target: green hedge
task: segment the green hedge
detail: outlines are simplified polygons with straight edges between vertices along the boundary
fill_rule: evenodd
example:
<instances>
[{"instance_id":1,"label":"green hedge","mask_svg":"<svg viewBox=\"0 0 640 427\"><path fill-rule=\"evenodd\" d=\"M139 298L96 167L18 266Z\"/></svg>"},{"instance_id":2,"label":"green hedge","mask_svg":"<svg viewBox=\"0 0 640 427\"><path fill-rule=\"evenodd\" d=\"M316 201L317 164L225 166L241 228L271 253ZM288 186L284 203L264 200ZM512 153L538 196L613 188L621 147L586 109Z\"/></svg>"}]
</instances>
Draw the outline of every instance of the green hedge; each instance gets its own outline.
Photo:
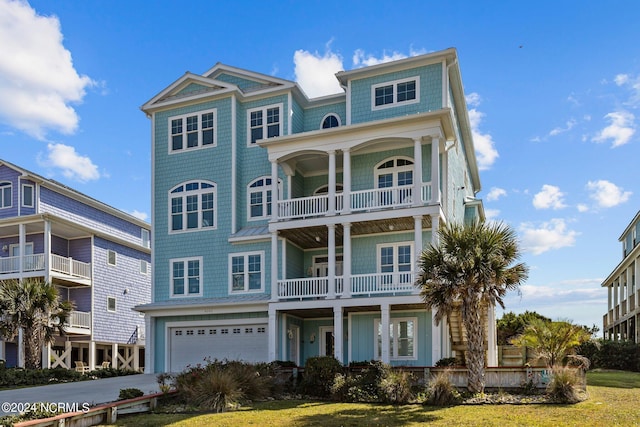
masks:
<instances>
[{"instance_id":1,"label":"green hedge","mask_svg":"<svg viewBox=\"0 0 640 427\"><path fill-rule=\"evenodd\" d=\"M612 341L600 339L596 340L592 340L580 346L577 350L578 353L588 358L591 362L590 369L594 369L598 368L605 369L611 369L640 372L640 345L629 341Z\"/></svg>"}]
</instances>

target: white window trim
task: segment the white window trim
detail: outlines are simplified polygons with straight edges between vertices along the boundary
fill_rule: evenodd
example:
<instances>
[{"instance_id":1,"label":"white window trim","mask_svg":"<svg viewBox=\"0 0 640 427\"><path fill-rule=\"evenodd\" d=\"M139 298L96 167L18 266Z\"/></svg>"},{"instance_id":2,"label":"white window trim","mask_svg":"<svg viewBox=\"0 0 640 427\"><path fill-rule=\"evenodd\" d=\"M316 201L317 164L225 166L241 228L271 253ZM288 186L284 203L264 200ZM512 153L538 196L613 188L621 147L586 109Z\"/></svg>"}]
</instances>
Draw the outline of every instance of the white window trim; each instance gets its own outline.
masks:
<instances>
[{"instance_id":1,"label":"white window trim","mask_svg":"<svg viewBox=\"0 0 640 427\"><path fill-rule=\"evenodd\" d=\"M13 207L13 183L10 181L0 181L0 184L9 184L7 185L0 186L0 200L4 201L2 203L6 202L2 197L5 188L9 188L10 190L10 197L9 204L7 205L0 205L0 209L8 209Z\"/></svg>"},{"instance_id":2,"label":"white window trim","mask_svg":"<svg viewBox=\"0 0 640 427\"><path fill-rule=\"evenodd\" d=\"M201 297L203 293L203 256L198 257L176 258L169 260L169 270L170 268L169 278L170 298L178 298ZM185 271L184 282L184 289L185 293L181 294L174 294L173 278L173 264L177 262L183 262ZM189 293L188 274L188 261L199 261L199 293Z\"/></svg>"},{"instance_id":3,"label":"white window trim","mask_svg":"<svg viewBox=\"0 0 640 427\"><path fill-rule=\"evenodd\" d=\"M419 335L418 328L418 321L417 317L391 317L388 325L393 325L395 332L397 323L405 321L409 322L409 321L413 322L413 356L397 356L398 347L398 336L389 337L393 339L393 350L397 354L389 354L390 360L396 361L409 360L418 360L418 339ZM378 330L382 320L378 318L374 320L374 357L376 360L380 360L380 356L378 354Z\"/></svg>"},{"instance_id":4,"label":"white window trim","mask_svg":"<svg viewBox=\"0 0 640 427\"><path fill-rule=\"evenodd\" d=\"M405 172L409 171L414 172L415 168L414 159L410 157L404 156L396 156L394 157L388 158L380 162L374 166L374 188L378 189L379 181L379 176L382 175L393 174L393 183L392 188L398 187L398 172ZM399 166L395 166L392 168L388 168L380 169L380 167L392 159L396 165L398 160L404 160L412 162L410 165ZM416 178L415 176L412 176L413 181L415 182Z\"/></svg>"},{"instance_id":5,"label":"white window trim","mask_svg":"<svg viewBox=\"0 0 640 427\"><path fill-rule=\"evenodd\" d=\"M117 266L117 252L113 250L107 250L107 265L112 266ZM110 261L110 254L111 254L113 253L114 262L112 264Z\"/></svg>"},{"instance_id":6,"label":"white window trim","mask_svg":"<svg viewBox=\"0 0 640 427\"><path fill-rule=\"evenodd\" d=\"M217 184L214 182L202 180L196 181L186 181L171 188L168 193L168 234L176 234L212 230L217 229L217 218L218 210L217 205L218 199ZM204 193L209 193L214 192L213 222L212 226L202 227L202 212L201 195ZM198 195L198 227L194 228L186 228L187 219L186 202L187 195ZM172 226L173 222L172 217L172 198L182 197L183 201L183 209L182 214L183 228L178 230L172 230ZM181 186L185 186L193 182L204 183L212 185L212 187L204 189L200 188L196 190L183 191L179 193L172 193L172 191Z\"/></svg>"},{"instance_id":7,"label":"white window trim","mask_svg":"<svg viewBox=\"0 0 640 427\"><path fill-rule=\"evenodd\" d=\"M338 124L337 128L338 127L342 126L342 124L340 116L336 113L328 113L321 119L319 129L325 129L323 126L324 122L328 117L333 116L337 119ZM326 129L330 129L332 128L328 128Z\"/></svg>"},{"instance_id":8,"label":"white window trim","mask_svg":"<svg viewBox=\"0 0 640 427\"><path fill-rule=\"evenodd\" d=\"M413 104L420 102L420 75L407 78L375 84L371 86L371 105L372 111L381 110L394 107ZM410 82L415 80L416 88L416 95L415 99L404 101L397 101L397 97L398 89L397 91L398 84L403 83ZM375 104L375 93L376 89L385 86L393 86L393 103L377 106Z\"/></svg>"},{"instance_id":9,"label":"white window trim","mask_svg":"<svg viewBox=\"0 0 640 427\"><path fill-rule=\"evenodd\" d=\"M394 247L394 273L398 273L397 255L397 251L398 247L403 246L410 246L411 256L411 271L415 270L415 264L414 243L411 241L401 241L403 242L398 242L380 243L376 245L376 253L377 273L380 274L382 273L381 268L382 268L381 259L381 252L382 248Z\"/></svg>"},{"instance_id":10,"label":"white window trim","mask_svg":"<svg viewBox=\"0 0 640 427\"><path fill-rule=\"evenodd\" d=\"M261 293L265 291L265 251L254 251L250 252L228 253L228 290L229 294L238 294ZM261 268L260 271L260 281L261 285L260 289L249 290L248 269L248 257L251 255L259 255ZM244 257L244 276L245 290L233 290L233 272L232 257Z\"/></svg>"},{"instance_id":11,"label":"white window trim","mask_svg":"<svg viewBox=\"0 0 640 427\"><path fill-rule=\"evenodd\" d=\"M31 184L22 184L21 193L21 206L24 207L30 208L34 208L35 204L35 186ZM25 199L24 195L25 197L24 191L26 187L30 187L31 189L31 204L26 204L24 199Z\"/></svg>"},{"instance_id":12,"label":"white window trim","mask_svg":"<svg viewBox=\"0 0 640 427\"><path fill-rule=\"evenodd\" d=\"M107 312L116 313L117 311L117 298L113 296L107 296L107 302L106 304ZM114 309L110 309L109 306L109 300L111 300L111 298L114 302Z\"/></svg>"},{"instance_id":13,"label":"white window trim","mask_svg":"<svg viewBox=\"0 0 640 427\"><path fill-rule=\"evenodd\" d=\"M141 232L141 244L143 247L150 248L150 239L151 235L150 230L143 228L142 227Z\"/></svg>"},{"instance_id":14,"label":"white window trim","mask_svg":"<svg viewBox=\"0 0 640 427\"><path fill-rule=\"evenodd\" d=\"M149 273L150 267L149 269L150 263L145 260L140 260L140 274L145 275L149 275ZM144 270L146 271L143 271L143 264L144 266Z\"/></svg>"},{"instance_id":15,"label":"white window trim","mask_svg":"<svg viewBox=\"0 0 640 427\"><path fill-rule=\"evenodd\" d=\"M217 132L218 128L217 123L217 108L208 110L200 111L179 115L169 117L167 122L168 148L168 153L173 154L197 150L209 148L217 146ZM191 117L196 115L198 118L198 145L193 147L187 147L187 138L186 121L187 117ZM213 144L202 145L202 114L213 113ZM183 148L175 150L173 149L172 126L172 121L178 119L183 119Z\"/></svg>"},{"instance_id":16,"label":"white window trim","mask_svg":"<svg viewBox=\"0 0 640 427\"><path fill-rule=\"evenodd\" d=\"M247 110L247 120L246 124L247 142L247 147L253 147L258 146L257 141L254 143L251 142L251 113L257 111L262 111L263 115L263 122L262 126L263 130L263 136L266 136L261 140L268 139L267 134L267 125L266 118L267 110L274 108L279 108L279 136L283 136L284 110L284 103L278 103L254 108Z\"/></svg>"},{"instance_id":17,"label":"white window trim","mask_svg":"<svg viewBox=\"0 0 640 427\"><path fill-rule=\"evenodd\" d=\"M251 185L261 179L272 179L272 176L261 176L251 181L247 186L247 221L257 221L271 218L272 214L267 214L267 192L272 191L272 184L268 185L264 185L261 187L256 187L252 188ZM251 194L261 192L263 196L263 216L251 216ZM278 200L282 200L282 180L278 178ZM272 196L272 213L276 206L273 195ZM258 188L262 188L262 190L258 190Z\"/></svg>"}]
</instances>

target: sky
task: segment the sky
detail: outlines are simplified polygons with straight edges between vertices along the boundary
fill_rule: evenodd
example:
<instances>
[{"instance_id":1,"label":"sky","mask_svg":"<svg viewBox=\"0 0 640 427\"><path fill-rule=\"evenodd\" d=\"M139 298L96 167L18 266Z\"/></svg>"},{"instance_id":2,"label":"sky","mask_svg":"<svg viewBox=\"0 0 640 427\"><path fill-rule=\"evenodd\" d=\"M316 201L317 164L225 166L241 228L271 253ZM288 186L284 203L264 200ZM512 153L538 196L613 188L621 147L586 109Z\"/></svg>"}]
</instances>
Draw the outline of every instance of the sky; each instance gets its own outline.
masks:
<instances>
[{"instance_id":1,"label":"sky","mask_svg":"<svg viewBox=\"0 0 640 427\"><path fill-rule=\"evenodd\" d=\"M599 285L622 259L621 234L639 209L640 111L640 2L632 0L611 2L559 1L343 1L212 1L37 0L27 1L0 0L0 158L66 185L147 221L151 218L151 126L139 107L188 71L201 75L217 62L298 82L310 98L340 91L334 73L452 47L457 49L483 188L476 196L483 199L488 219L508 223L516 231L530 272L527 282L505 299L506 311L534 311L551 318L602 327L602 318L607 310L607 291Z\"/></svg>"}]
</instances>

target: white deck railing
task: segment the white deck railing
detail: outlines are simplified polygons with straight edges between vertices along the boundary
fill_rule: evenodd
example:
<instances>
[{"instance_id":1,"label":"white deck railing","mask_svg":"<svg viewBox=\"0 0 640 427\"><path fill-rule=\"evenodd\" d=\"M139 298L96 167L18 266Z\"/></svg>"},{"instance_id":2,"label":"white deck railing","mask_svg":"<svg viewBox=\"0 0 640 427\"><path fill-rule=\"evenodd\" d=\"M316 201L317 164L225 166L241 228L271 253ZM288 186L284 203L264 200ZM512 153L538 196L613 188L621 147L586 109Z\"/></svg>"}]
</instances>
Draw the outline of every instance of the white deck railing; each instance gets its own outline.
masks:
<instances>
[{"instance_id":1,"label":"white deck railing","mask_svg":"<svg viewBox=\"0 0 640 427\"><path fill-rule=\"evenodd\" d=\"M362 190L351 192L349 197L350 203L349 207L350 211L355 212L403 207L409 207L413 205L413 197L414 189L413 185ZM278 201L278 219L282 220L291 219L297 219L325 215L329 210L329 198L327 194L296 198ZM431 183L422 183L420 198L421 203L427 203L431 201ZM344 199L343 193L337 193L335 207L336 213L345 212Z\"/></svg>"},{"instance_id":2,"label":"white deck railing","mask_svg":"<svg viewBox=\"0 0 640 427\"><path fill-rule=\"evenodd\" d=\"M71 311L69 318L69 326L72 327L86 329L91 329L91 312Z\"/></svg>"},{"instance_id":3,"label":"white deck railing","mask_svg":"<svg viewBox=\"0 0 640 427\"><path fill-rule=\"evenodd\" d=\"M362 295L385 294L390 294L411 292L415 290L413 285L416 275L412 272L397 272L395 273L380 273L352 275L350 280L351 286L351 295L357 296ZM278 282L278 298L286 299L291 298L319 298L326 297L329 293L329 282L327 277L313 277L309 278L299 278L280 280ZM335 279L335 295L344 295L343 289L345 278L338 275Z\"/></svg>"},{"instance_id":4,"label":"white deck railing","mask_svg":"<svg viewBox=\"0 0 640 427\"><path fill-rule=\"evenodd\" d=\"M51 256L51 270L54 271L72 276L89 279L91 278L91 264L78 261L71 258L64 257L53 254Z\"/></svg>"}]
</instances>

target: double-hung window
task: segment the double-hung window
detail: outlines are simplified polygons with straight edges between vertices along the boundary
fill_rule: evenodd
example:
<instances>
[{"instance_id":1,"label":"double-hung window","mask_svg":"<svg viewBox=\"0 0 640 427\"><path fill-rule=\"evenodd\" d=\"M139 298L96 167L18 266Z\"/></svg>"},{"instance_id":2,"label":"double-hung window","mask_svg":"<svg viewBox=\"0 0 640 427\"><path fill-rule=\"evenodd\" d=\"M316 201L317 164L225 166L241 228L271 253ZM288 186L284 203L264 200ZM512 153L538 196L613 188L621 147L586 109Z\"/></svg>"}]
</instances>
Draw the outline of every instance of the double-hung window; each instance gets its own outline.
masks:
<instances>
[{"instance_id":1,"label":"double-hung window","mask_svg":"<svg viewBox=\"0 0 640 427\"><path fill-rule=\"evenodd\" d=\"M170 260L171 285L171 297L198 296L202 296L202 271L203 263L202 257L175 259Z\"/></svg>"},{"instance_id":2,"label":"double-hung window","mask_svg":"<svg viewBox=\"0 0 640 427\"><path fill-rule=\"evenodd\" d=\"M381 276L382 283L386 285L405 285L413 282L412 272L413 268L413 244L406 242L400 242L398 243L387 243L378 245L378 270Z\"/></svg>"},{"instance_id":3,"label":"double-hung window","mask_svg":"<svg viewBox=\"0 0 640 427\"><path fill-rule=\"evenodd\" d=\"M264 290L264 251L253 252L229 254L229 287L230 293L259 292Z\"/></svg>"},{"instance_id":4,"label":"double-hung window","mask_svg":"<svg viewBox=\"0 0 640 427\"><path fill-rule=\"evenodd\" d=\"M171 117L169 121L170 142L169 151L170 153L207 147L216 145L216 109L207 111Z\"/></svg>"},{"instance_id":5,"label":"double-hung window","mask_svg":"<svg viewBox=\"0 0 640 427\"><path fill-rule=\"evenodd\" d=\"M24 184L22 186L22 206L25 207L33 208L34 206L34 185Z\"/></svg>"},{"instance_id":6,"label":"double-hung window","mask_svg":"<svg viewBox=\"0 0 640 427\"><path fill-rule=\"evenodd\" d=\"M391 360L417 360L416 344L417 336L417 318L391 318L389 324L389 355ZM378 360L382 358L382 324L380 319L376 319L374 328L376 335L375 340L376 346L375 353Z\"/></svg>"},{"instance_id":7,"label":"double-hung window","mask_svg":"<svg viewBox=\"0 0 640 427\"><path fill-rule=\"evenodd\" d=\"M247 203L248 209L248 216L249 220L255 220L259 219L270 218L272 214L272 177L261 177L249 183L247 194L248 199ZM280 183L278 183L278 193L280 196L281 190Z\"/></svg>"},{"instance_id":8,"label":"double-hung window","mask_svg":"<svg viewBox=\"0 0 640 427\"><path fill-rule=\"evenodd\" d=\"M216 184L209 182L203 182L195 181L179 185L171 190L169 196L169 209L170 215L169 222L170 232L191 231L216 228Z\"/></svg>"},{"instance_id":9,"label":"double-hung window","mask_svg":"<svg viewBox=\"0 0 640 427\"><path fill-rule=\"evenodd\" d=\"M0 208L8 208L12 206L12 182L0 182Z\"/></svg>"},{"instance_id":10,"label":"double-hung window","mask_svg":"<svg viewBox=\"0 0 640 427\"><path fill-rule=\"evenodd\" d=\"M373 85L371 94L372 100L372 109L376 110L406 104L415 103L419 101L419 97L420 89L418 76L405 79Z\"/></svg>"},{"instance_id":11,"label":"double-hung window","mask_svg":"<svg viewBox=\"0 0 640 427\"><path fill-rule=\"evenodd\" d=\"M248 133L248 145L253 145L257 140L275 137L282 135L283 126L282 117L282 111L283 107L282 103L277 105L273 105L247 110Z\"/></svg>"}]
</instances>

